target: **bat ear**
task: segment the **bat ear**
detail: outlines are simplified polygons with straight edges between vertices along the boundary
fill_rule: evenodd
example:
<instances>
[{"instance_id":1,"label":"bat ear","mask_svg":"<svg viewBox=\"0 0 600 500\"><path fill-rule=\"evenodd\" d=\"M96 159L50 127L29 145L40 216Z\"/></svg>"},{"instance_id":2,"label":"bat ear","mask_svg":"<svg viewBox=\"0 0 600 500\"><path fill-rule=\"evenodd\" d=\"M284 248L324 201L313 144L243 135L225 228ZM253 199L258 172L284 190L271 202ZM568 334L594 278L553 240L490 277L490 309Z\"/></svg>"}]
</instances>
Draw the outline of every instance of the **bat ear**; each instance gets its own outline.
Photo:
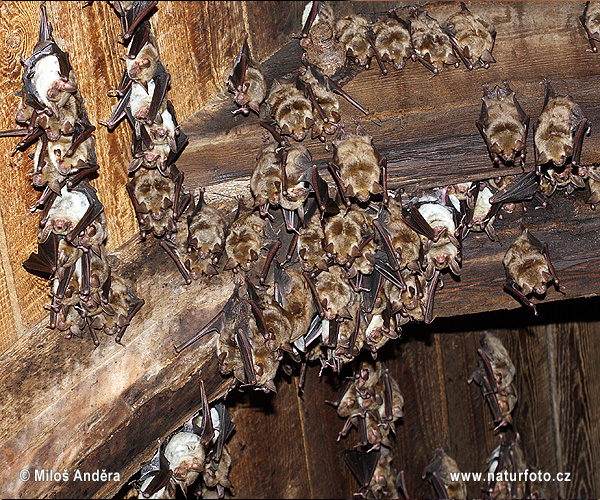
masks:
<instances>
[{"instance_id":1,"label":"bat ear","mask_svg":"<svg viewBox=\"0 0 600 500\"><path fill-rule=\"evenodd\" d=\"M489 50L488 49L484 49L482 54L481 56L481 60L486 63L495 63L496 61Z\"/></svg>"}]
</instances>

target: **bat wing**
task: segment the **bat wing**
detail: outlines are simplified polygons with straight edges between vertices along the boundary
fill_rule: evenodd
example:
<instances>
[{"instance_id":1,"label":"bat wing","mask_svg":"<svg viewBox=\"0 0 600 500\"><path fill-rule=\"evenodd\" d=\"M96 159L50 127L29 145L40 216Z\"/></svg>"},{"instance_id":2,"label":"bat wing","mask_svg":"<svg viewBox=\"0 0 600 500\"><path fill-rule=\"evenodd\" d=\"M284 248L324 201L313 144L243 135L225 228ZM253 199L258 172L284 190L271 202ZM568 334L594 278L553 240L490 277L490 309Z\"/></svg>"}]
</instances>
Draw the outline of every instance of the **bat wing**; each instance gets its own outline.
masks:
<instances>
[{"instance_id":1,"label":"bat wing","mask_svg":"<svg viewBox=\"0 0 600 500\"><path fill-rule=\"evenodd\" d=\"M50 236L45 242L38 245L38 253L32 253L28 259L23 263L23 267L30 273L49 280L54 274L57 267L58 245L58 236L53 232L51 232Z\"/></svg>"},{"instance_id":2,"label":"bat wing","mask_svg":"<svg viewBox=\"0 0 600 500\"><path fill-rule=\"evenodd\" d=\"M358 449L360 450L347 450L344 454L344 461L360 485L361 489L368 489L380 456L380 450L372 450L368 452Z\"/></svg>"},{"instance_id":3,"label":"bat wing","mask_svg":"<svg viewBox=\"0 0 600 500\"><path fill-rule=\"evenodd\" d=\"M504 188L492 196L489 200L491 204L500 203L504 203L519 202L531 199L537 191L539 184L539 178L535 171L520 174Z\"/></svg>"}]
</instances>

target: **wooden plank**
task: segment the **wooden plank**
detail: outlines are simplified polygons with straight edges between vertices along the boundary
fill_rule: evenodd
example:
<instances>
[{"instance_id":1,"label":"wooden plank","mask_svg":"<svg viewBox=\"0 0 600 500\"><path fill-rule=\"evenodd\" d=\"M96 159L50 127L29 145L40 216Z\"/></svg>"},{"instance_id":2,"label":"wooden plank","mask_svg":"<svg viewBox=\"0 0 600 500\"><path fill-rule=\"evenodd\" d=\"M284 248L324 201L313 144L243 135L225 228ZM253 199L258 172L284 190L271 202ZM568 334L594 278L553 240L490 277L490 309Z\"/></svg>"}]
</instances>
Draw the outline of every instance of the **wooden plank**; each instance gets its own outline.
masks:
<instances>
[{"instance_id":1,"label":"wooden plank","mask_svg":"<svg viewBox=\"0 0 600 500\"><path fill-rule=\"evenodd\" d=\"M221 377L216 366L214 338L199 342L179 355L172 348L189 337L225 304L233 288L231 276L218 276L208 282L200 281L188 286L183 286L179 273L155 242L138 245L131 242L116 255L121 261L112 263L116 273L134 282L137 294L147 300L124 335L125 348L115 344L111 338L103 337L98 348L94 349L90 338L65 340L56 332L48 332L45 320L12 345L0 360L0 386L4 387L0 408L3 417L0 427L1 470L0 475L0 495L4 497L31 496L112 496L120 486L116 483L38 482L20 482L18 473L22 468L67 471L72 479L76 469L83 471L101 469L123 474L123 479L134 473L154 453L157 441L175 429L199 407L198 373L205 381L212 400L222 395L227 381Z\"/></svg>"},{"instance_id":2,"label":"wooden plank","mask_svg":"<svg viewBox=\"0 0 600 500\"><path fill-rule=\"evenodd\" d=\"M370 109L371 115L367 118L346 102L342 102L342 116L350 129L354 118L361 118L363 127L373 136L377 148L388 157L391 187L414 185L425 187L514 173L520 169L493 168L484 144L475 126L481 109L482 83L498 84L508 78L521 104L534 122L543 105L543 87L538 84L543 76L551 78L557 92L571 94L594 124L600 117L600 90L595 83L600 75L597 55L586 52L587 41L578 19L582 11L581 3L567 2L548 4L541 2L477 2L472 11L492 20L498 31L494 55L498 62L488 69L469 72L448 68L434 78L421 64L409 62L401 72L391 69L387 76L381 76L376 65L358 75L344 88ZM229 112L235 108L232 98L217 97L209 106L210 116L202 112L181 125L192 140L177 164L186 174L187 184L194 189L235 179L248 179L258 152L262 146L263 131L258 126L259 117L231 117ZM271 58L279 75L301 65L298 42L294 41ZM584 142L582 161L588 163L600 161L600 143L594 135ZM456 10L456 4L450 1L428 5L429 12L442 21ZM317 141L304 140L317 164L322 165L332 155ZM532 168L532 134L528 139L529 160L527 170ZM223 161L233 157L236 161Z\"/></svg>"},{"instance_id":3,"label":"wooden plank","mask_svg":"<svg viewBox=\"0 0 600 500\"><path fill-rule=\"evenodd\" d=\"M449 434L446 393L443 377L440 371L440 352L436 349L437 335L427 340L423 337L411 338L402 344L400 367L400 373L391 366L392 376L396 377L405 400L404 415L401 425L397 425L396 468L405 471L408 490L412 498L429 498L434 493L429 482L421 480L421 476L431 457L433 450L441 446L445 436L449 436L451 451L456 459L454 446L459 446Z\"/></svg>"},{"instance_id":4,"label":"wooden plank","mask_svg":"<svg viewBox=\"0 0 600 500\"><path fill-rule=\"evenodd\" d=\"M0 139L0 155L2 166L0 170L0 207L6 238L8 265L12 268L5 279L14 279L14 285L18 298L17 307L21 310L25 328L29 328L44 316L43 306L47 299L47 286L43 281L28 274L20 265L34 249L38 229L39 219L31 215L27 210L40 195L33 190L28 174L31 170L31 162L24 153L17 152L12 158L9 154L18 140ZM0 130L12 129L16 126L14 118L20 99L13 94L22 89L20 57L29 57L37 40L39 21L39 2L3 2L0 6L0 39L3 43L3 55L0 61L0 99L3 104L0 110ZM14 331L15 338L24 332Z\"/></svg>"},{"instance_id":5,"label":"wooden plank","mask_svg":"<svg viewBox=\"0 0 600 500\"><path fill-rule=\"evenodd\" d=\"M351 375L351 367L347 366L338 377L327 371L319 376L320 366L309 366L303 393L299 398L300 417L302 421L304 445L311 486L311 498L351 498L358 489L357 482L343 460L344 451L352 449L358 441L358 435L356 429L352 430L348 436L337 441L338 434L346 421L339 417L335 408L325 401L332 401L338 393L339 388L345 377Z\"/></svg>"},{"instance_id":6,"label":"wooden plank","mask_svg":"<svg viewBox=\"0 0 600 500\"><path fill-rule=\"evenodd\" d=\"M550 326L549 336L550 346L553 351L553 365L555 386L557 417L557 428L559 472L569 472L571 481L558 484L560 496L566 498L580 498L597 496L600 486L600 473L595 465L600 452L600 368L597 361L600 347L598 340L600 325L596 320L591 322L583 321L579 323L559 323Z\"/></svg>"},{"instance_id":7,"label":"wooden plank","mask_svg":"<svg viewBox=\"0 0 600 500\"><path fill-rule=\"evenodd\" d=\"M234 458L230 474L236 498L313 498L306 451L304 445L303 428L301 424L295 385L288 380L279 380L277 394L271 394L252 391L232 394L227 403L236 404L231 412L236 428L228 446L232 456Z\"/></svg>"},{"instance_id":8,"label":"wooden plank","mask_svg":"<svg viewBox=\"0 0 600 500\"><path fill-rule=\"evenodd\" d=\"M514 412L514 427L521 437L522 448L531 470L548 472L553 475L560 471L556 451L558 445L554 425L555 413L551 366L548 350L547 326L533 324L519 329L498 331L498 334L503 341L516 367L515 386L518 397L518 402ZM559 482L545 482L543 485L545 494L550 498L559 497Z\"/></svg>"}]
</instances>

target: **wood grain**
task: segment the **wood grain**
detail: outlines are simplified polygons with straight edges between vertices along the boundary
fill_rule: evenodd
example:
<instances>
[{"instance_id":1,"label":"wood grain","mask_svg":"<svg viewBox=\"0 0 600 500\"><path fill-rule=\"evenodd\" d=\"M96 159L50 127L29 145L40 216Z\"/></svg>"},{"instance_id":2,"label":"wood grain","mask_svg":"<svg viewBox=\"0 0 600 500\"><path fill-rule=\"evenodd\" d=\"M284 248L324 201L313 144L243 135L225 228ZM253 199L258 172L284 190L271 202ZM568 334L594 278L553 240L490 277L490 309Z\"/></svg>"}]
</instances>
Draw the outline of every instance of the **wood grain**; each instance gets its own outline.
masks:
<instances>
[{"instance_id":1,"label":"wood grain","mask_svg":"<svg viewBox=\"0 0 600 500\"><path fill-rule=\"evenodd\" d=\"M508 79L525 111L535 120L541 110L544 92L539 82L544 77L550 78L558 92L571 94L581 106L585 115L595 124L600 118L600 90L597 84L600 68L597 54L586 53L587 41L578 19L583 7L577 2L550 4L531 2L478 2L472 6L474 12L492 20L498 31L494 52L497 62L487 70L464 71L448 67L438 76L433 77L421 64L408 62L402 71L391 70L383 77L375 64L355 77L344 89L370 110L369 118L342 100L341 111L347 127L353 129L353 119L358 118L363 126L373 137L377 149L388 158L390 186L438 186L460 181L479 179L520 171L514 168L493 168L484 143L475 126L481 107L482 83L494 85ZM182 124L182 128L190 137L190 143L177 164L186 175L187 183L192 189L236 179L248 179L258 152L262 146L262 130L257 116L231 116L230 111L236 108L231 97L217 96L206 112L202 111ZM265 69L274 68L275 74L267 71L267 82L299 66L301 52L295 40L264 63ZM583 143L582 163L600 162L600 143L595 133ZM319 141L304 140L315 162L321 166L332 156ZM439 2L428 5L429 12L439 20L446 19L457 7L451 2ZM532 136L528 140L529 159L527 169L532 169ZM398 12L406 18L406 10L402 7Z\"/></svg>"},{"instance_id":2,"label":"wood grain","mask_svg":"<svg viewBox=\"0 0 600 500\"><path fill-rule=\"evenodd\" d=\"M222 307L233 289L231 278L217 277L209 282L197 282L190 286L182 286L179 272L166 261L162 249L156 244L139 245L132 242L117 254L121 262L113 262L116 272L135 283L136 293L147 301L129 327L123 339L125 347L115 344L111 338L104 336L95 350L90 338L65 340L55 332L49 332L44 321L14 343L0 359L0 384L4 389L0 404L3 417L0 427L0 495L4 497L57 495L63 497L111 496L121 485L117 483L41 482L20 482L18 472L21 468L67 470L72 478L76 468L82 471L106 470L121 473L124 480L138 470L142 462L151 459L158 441L179 426L199 408L198 375L205 380L211 401L222 395L228 382L220 376L216 362L214 337L199 342L179 355L175 354L173 347L190 337L210 317ZM174 299L165 301L165 290L169 290Z\"/></svg>"},{"instance_id":3,"label":"wood grain","mask_svg":"<svg viewBox=\"0 0 600 500\"><path fill-rule=\"evenodd\" d=\"M559 471L570 473L570 481L558 483L560 496L567 498L596 496L600 488L600 473L595 465L597 456L600 452L600 416L598 407L600 399L600 369L597 362L597 358L600 347L598 336L600 326L597 322L561 323L550 326L550 346L553 350L556 405Z\"/></svg>"}]
</instances>

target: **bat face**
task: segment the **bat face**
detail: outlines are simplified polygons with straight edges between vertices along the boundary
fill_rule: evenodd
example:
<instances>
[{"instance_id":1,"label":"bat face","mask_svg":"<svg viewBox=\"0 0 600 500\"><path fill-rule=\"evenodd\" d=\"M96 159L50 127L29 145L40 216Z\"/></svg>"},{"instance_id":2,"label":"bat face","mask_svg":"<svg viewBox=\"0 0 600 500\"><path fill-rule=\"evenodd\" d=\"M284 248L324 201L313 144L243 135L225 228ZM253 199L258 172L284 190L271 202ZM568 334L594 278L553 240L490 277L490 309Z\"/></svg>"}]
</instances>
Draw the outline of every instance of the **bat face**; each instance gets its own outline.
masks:
<instances>
[{"instance_id":1,"label":"bat face","mask_svg":"<svg viewBox=\"0 0 600 500\"><path fill-rule=\"evenodd\" d=\"M418 233L411 228L404 220L402 212L402 206L401 201L395 198L391 198L388 205L390 216L386 228L390 235L391 243L401 269L408 268L415 270L420 270L421 240Z\"/></svg>"},{"instance_id":2,"label":"bat face","mask_svg":"<svg viewBox=\"0 0 600 500\"><path fill-rule=\"evenodd\" d=\"M211 255L222 252L225 242L227 223L225 218L221 211L209 205L204 202L204 192L201 191L198 207L193 212L188 221L188 244L192 249L196 250L201 258L206 259L211 257Z\"/></svg>"},{"instance_id":3,"label":"bat face","mask_svg":"<svg viewBox=\"0 0 600 500\"><path fill-rule=\"evenodd\" d=\"M309 67L301 78L305 83L310 85L311 91L315 100L313 103L313 118L316 120L312 127L311 134L311 138L319 138L323 143L326 139L325 134L330 135L335 133L338 129L336 125L340 120L339 103L337 96L325 85L317 78L313 74L313 70Z\"/></svg>"},{"instance_id":4,"label":"bat face","mask_svg":"<svg viewBox=\"0 0 600 500\"><path fill-rule=\"evenodd\" d=\"M458 66L459 61L454 54L450 39L446 33L444 33L438 21L429 16L426 11L422 11L411 18L411 36L412 44L418 59L435 74L441 72L445 64Z\"/></svg>"},{"instance_id":5,"label":"bat face","mask_svg":"<svg viewBox=\"0 0 600 500\"><path fill-rule=\"evenodd\" d=\"M396 69L401 69L405 66L406 60L412 56L413 52L409 30L396 19L391 18L384 20L379 20L374 24L373 29L375 36L375 45L383 60L391 62Z\"/></svg>"},{"instance_id":6,"label":"bat face","mask_svg":"<svg viewBox=\"0 0 600 500\"><path fill-rule=\"evenodd\" d=\"M357 135L342 139L334 142L334 162L338 166L341 179L346 189L346 196L355 196L363 203L370 199L371 194L376 194L382 192L382 186L380 185L381 173L379 158L373 146L371 136Z\"/></svg>"},{"instance_id":7,"label":"bat face","mask_svg":"<svg viewBox=\"0 0 600 500\"><path fill-rule=\"evenodd\" d=\"M323 243L325 236L320 220L319 216L313 216L308 223L300 229L298 241L298 251L302 264L302 269L307 272L312 272L318 269L327 271L328 267L327 263L328 259L324 248Z\"/></svg>"},{"instance_id":8,"label":"bat face","mask_svg":"<svg viewBox=\"0 0 600 500\"><path fill-rule=\"evenodd\" d=\"M327 271L322 272L315 278L315 286L317 291L318 299L322 307L324 313L324 317L330 321L339 318L352 318L349 308L356 303L360 303L360 296L352 289L342 268L338 266L333 266Z\"/></svg>"},{"instance_id":9,"label":"bat face","mask_svg":"<svg viewBox=\"0 0 600 500\"><path fill-rule=\"evenodd\" d=\"M278 144L274 142L265 146L259 153L250 180L250 188L254 198L255 206L259 206L267 204L275 206L279 205L281 198L281 169L282 153Z\"/></svg>"},{"instance_id":10,"label":"bat face","mask_svg":"<svg viewBox=\"0 0 600 500\"><path fill-rule=\"evenodd\" d=\"M274 82L267 99L270 110L281 131L281 135L292 135L296 141L302 141L306 135L306 131L311 127L315 120L312 111L312 104L296 86L292 83L282 83Z\"/></svg>"},{"instance_id":11,"label":"bat face","mask_svg":"<svg viewBox=\"0 0 600 500\"><path fill-rule=\"evenodd\" d=\"M440 235L439 239L435 242L424 236L420 236L425 253L426 277L429 281L433 275L434 270L442 270L448 267L454 275L459 275L460 271L459 263L460 259L460 243L454 235L456 231L456 226L452 212L442 205L437 203L424 203L417 208L427 223L434 229L435 233Z\"/></svg>"},{"instance_id":12,"label":"bat face","mask_svg":"<svg viewBox=\"0 0 600 500\"><path fill-rule=\"evenodd\" d=\"M126 69L128 74L132 81L138 84L146 85L152 80L158 70L159 54L153 35L148 40L134 57L130 56L126 58Z\"/></svg>"},{"instance_id":13,"label":"bat face","mask_svg":"<svg viewBox=\"0 0 600 500\"><path fill-rule=\"evenodd\" d=\"M492 159L496 163L502 162L510 164L517 160L524 161L526 152L526 138L529 119L524 113L516 99L515 94L509 86L508 82L504 82L504 89L496 85L490 92L488 85L483 85L482 109L477 125L485 140Z\"/></svg>"},{"instance_id":14,"label":"bat face","mask_svg":"<svg viewBox=\"0 0 600 500\"><path fill-rule=\"evenodd\" d=\"M51 231L61 235L67 235L84 217L91 205L91 201L85 193L77 190L68 190L65 186L61 191L61 195L49 209L46 222L40 230L40 242L46 241Z\"/></svg>"},{"instance_id":15,"label":"bat face","mask_svg":"<svg viewBox=\"0 0 600 500\"><path fill-rule=\"evenodd\" d=\"M461 55L468 69L473 69L476 65L484 68L488 68L490 63L495 61L492 55L496 32L494 28L490 23L478 16L471 13L463 4L461 11L449 17L444 25L444 30L453 37L456 44L455 46Z\"/></svg>"},{"instance_id":16,"label":"bat face","mask_svg":"<svg viewBox=\"0 0 600 500\"><path fill-rule=\"evenodd\" d=\"M336 26L336 36L339 41L346 50L346 56L353 60L358 66L365 66L368 68L371 58L370 52L371 48L365 34L369 27L366 19L359 15L350 15L337 21Z\"/></svg>"},{"instance_id":17,"label":"bat face","mask_svg":"<svg viewBox=\"0 0 600 500\"><path fill-rule=\"evenodd\" d=\"M329 257L334 258L337 264L342 265L350 264L352 260L362 256L361 244L366 237L374 233L374 228L372 222L372 217L358 209L353 208L345 214L339 214L327 219L324 229L325 241L325 249ZM368 247L367 252L374 253L374 248Z\"/></svg>"},{"instance_id":18,"label":"bat face","mask_svg":"<svg viewBox=\"0 0 600 500\"><path fill-rule=\"evenodd\" d=\"M406 286L405 291L386 280L383 284L383 290L391 306L392 313L401 316L396 318L396 322L401 325L409 321L424 321L424 308L423 299L426 288L426 281L423 274L405 269L401 273Z\"/></svg>"},{"instance_id":19,"label":"bat face","mask_svg":"<svg viewBox=\"0 0 600 500\"><path fill-rule=\"evenodd\" d=\"M199 474L203 471L205 462L205 452L200 436L191 432L179 432L170 439L165 448L165 456L169 462L172 469L175 480L182 483L186 486L190 486L198 478Z\"/></svg>"},{"instance_id":20,"label":"bat face","mask_svg":"<svg viewBox=\"0 0 600 500\"><path fill-rule=\"evenodd\" d=\"M246 34L241 48L234 61L234 65L227 82L228 90L235 95L234 100L241 108L233 113L240 112L245 115L249 114L250 109L259 115L260 105L264 100L266 95L266 83L264 73L260 64L254 62L251 57Z\"/></svg>"},{"instance_id":21,"label":"bat face","mask_svg":"<svg viewBox=\"0 0 600 500\"><path fill-rule=\"evenodd\" d=\"M546 291L546 284L553 280L546 257L542 252L540 248L532 243L526 232L523 232L513 243L505 255L503 261L507 274L508 278L518 286L526 296L534 293L538 295L543 295Z\"/></svg>"}]
</instances>

